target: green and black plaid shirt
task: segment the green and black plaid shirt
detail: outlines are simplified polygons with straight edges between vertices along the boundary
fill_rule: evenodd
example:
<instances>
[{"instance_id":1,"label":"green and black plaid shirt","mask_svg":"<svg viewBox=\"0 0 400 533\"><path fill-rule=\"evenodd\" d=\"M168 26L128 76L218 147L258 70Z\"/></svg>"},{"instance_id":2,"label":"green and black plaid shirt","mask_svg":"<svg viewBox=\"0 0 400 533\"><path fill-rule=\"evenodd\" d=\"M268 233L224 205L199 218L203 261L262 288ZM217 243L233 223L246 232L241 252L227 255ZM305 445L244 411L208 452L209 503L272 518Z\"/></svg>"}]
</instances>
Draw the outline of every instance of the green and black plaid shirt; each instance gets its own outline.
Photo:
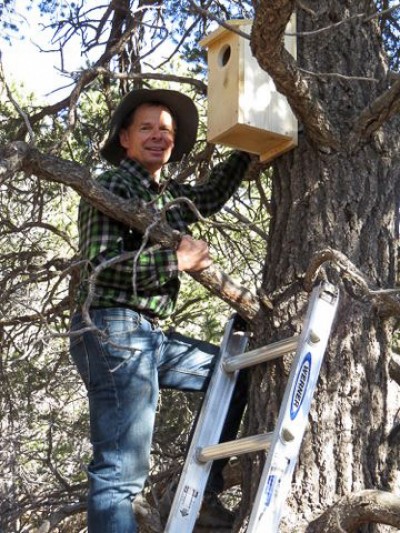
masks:
<instances>
[{"instance_id":1,"label":"green and black plaid shirt","mask_svg":"<svg viewBox=\"0 0 400 533\"><path fill-rule=\"evenodd\" d=\"M166 318L174 309L180 285L176 251L148 244L141 253L132 259L117 262L101 271L96 280L94 299L90 302L92 307L128 307L152 316ZM135 161L128 159L123 159L118 169L104 172L98 179L99 183L113 193L126 200L132 199L153 202L156 208L161 209L168 203L179 197L186 197L194 203L201 214L206 217L218 212L237 189L247 169L250 159L247 153L233 152L227 161L216 166L211 172L208 182L204 185L196 186L181 184L171 180L162 194L159 193L146 169ZM82 199L79 211L79 234L81 259L87 260L86 267L82 271L78 302L83 303L87 295L87 276L93 268L105 261L117 257L124 252L138 250L142 243L142 235L135 230L107 216ZM196 221L196 216L186 204L181 202L167 210L167 221L172 228L184 233L188 233L188 225Z\"/></svg>"}]
</instances>

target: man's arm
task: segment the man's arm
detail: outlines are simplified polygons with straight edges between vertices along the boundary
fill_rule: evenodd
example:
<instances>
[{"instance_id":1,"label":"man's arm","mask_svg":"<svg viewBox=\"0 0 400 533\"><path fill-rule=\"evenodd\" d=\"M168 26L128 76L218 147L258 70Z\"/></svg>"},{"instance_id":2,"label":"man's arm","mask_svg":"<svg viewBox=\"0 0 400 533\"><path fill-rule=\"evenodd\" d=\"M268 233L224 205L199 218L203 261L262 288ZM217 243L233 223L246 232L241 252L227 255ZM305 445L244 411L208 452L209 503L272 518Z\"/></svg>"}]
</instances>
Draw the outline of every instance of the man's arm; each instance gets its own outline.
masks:
<instances>
[{"instance_id":1,"label":"man's arm","mask_svg":"<svg viewBox=\"0 0 400 533\"><path fill-rule=\"evenodd\" d=\"M192 201L200 212L202 216L210 216L218 212L229 199L236 191L244 177L251 161L251 157L248 153L239 151L234 151L226 161L217 165L211 172L207 183L199 186L193 186L174 182L170 185L172 194L176 197L185 197ZM197 219L197 215L183 202L180 208L187 223L194 223Z\"/></svg>"}]
</instances>

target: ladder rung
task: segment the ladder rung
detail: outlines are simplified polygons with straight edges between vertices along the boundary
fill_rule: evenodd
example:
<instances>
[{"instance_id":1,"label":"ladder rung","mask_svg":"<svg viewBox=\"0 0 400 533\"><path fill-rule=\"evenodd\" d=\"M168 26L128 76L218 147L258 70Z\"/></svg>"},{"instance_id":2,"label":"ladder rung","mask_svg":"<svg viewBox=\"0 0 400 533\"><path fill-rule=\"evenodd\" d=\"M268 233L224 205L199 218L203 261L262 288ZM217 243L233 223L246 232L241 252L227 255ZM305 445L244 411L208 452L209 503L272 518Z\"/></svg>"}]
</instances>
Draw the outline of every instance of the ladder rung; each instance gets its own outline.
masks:
<instances>
[{"instance_id":1,"label":"ladder rung","mask_svg":"<svg viewBox=\"0 0 400 533\"><path fill-rule=\"evenodd\" d=\"M217 444L203 447L198 449L196 457L199 462L205 462L230 457L234 455L240 455L246 453L258 451L267 449L271 442L274 433L265 433L267 434L262 434Z\"/></svg>"},{"instance_id":2,"label":"ladder rung","mask_svg":"<svg viewBox=\"0 0 400 533\"><path fill-rule=\"evenodd\" d=\"M223 367L226 372L232 372L244 368L275 359L296 350L300 336L296 335L251 351L243 353L239 355L228 357L223 361Z\"/></svg>"}]
</instances>

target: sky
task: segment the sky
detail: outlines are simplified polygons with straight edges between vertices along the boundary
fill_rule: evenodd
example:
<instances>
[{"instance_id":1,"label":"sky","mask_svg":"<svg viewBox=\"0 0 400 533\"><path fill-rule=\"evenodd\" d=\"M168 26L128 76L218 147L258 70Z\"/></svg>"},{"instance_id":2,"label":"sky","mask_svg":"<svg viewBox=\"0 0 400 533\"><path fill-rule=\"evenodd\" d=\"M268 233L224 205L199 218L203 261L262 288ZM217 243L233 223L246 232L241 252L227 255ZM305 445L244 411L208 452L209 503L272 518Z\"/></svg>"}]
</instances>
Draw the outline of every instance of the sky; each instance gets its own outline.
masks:
<instances>
[{"instance_id":1,"label":"sky","mask_svg":"<svg viewBox=\"0 0 400 533\"><path fill-rule=\"evenodd\" d=\"M11 45L0 34L0 46L2 61L7 83L15 82L23 84L27 92L32 91L42 104L57 102L69 94L72 86L61 91L53 92L57 88L68 86L70 78L62 75L56 70L60 65L60 54L56 51L52 53L40 51L40 47L45 50L57 47L57 43L51 45L54 29L44 29L43 25L50 22L49 18L42 17L37 6L38 1L15 0L15 10L20 16L9 15L10 21L18 26L19 31L11 33ZM65 71L71 72L85 68L88 58L82 57L79 39L72 39L63 47L65 64L63 66ZM172 47L165 44L158 50L153 58L156 63L165 59ZM97 0L85 0L85 9L90 9L91 4L96 7L100 7ZM98 47L93 50L97 56L89 59L96 60L99 53ZM29 11L26 6L33 6Z\"/></svg>"},{"instance_id":2,"label":"sky","mask_svg":"<svg viewBox=\"0 0 400 533\"><path fill-rule=\"evenodd\" d=\"M55 89L67 85L70 80L57 71L56 66L60 66L60 58L58 52L50 53L41 52L39 47L46 49L50 48L50 40L54 31L42 29L45 19L41 18L37 8L27 12L26 7L27 3L22 0L16 0L16 11L21 15L10 20L18 26L19 32L11 34L11 44L5 40L0 38L0 46L2 62L6 80L8 84L15 82L24 86L27 91L31 91L44 103L51 103L59 100L68 93L68 89L51 94ZM83 63L79 47L72 43L65 55L67 63L64 69L71 70L80 68Z\"/></svg>"}]
</instances>

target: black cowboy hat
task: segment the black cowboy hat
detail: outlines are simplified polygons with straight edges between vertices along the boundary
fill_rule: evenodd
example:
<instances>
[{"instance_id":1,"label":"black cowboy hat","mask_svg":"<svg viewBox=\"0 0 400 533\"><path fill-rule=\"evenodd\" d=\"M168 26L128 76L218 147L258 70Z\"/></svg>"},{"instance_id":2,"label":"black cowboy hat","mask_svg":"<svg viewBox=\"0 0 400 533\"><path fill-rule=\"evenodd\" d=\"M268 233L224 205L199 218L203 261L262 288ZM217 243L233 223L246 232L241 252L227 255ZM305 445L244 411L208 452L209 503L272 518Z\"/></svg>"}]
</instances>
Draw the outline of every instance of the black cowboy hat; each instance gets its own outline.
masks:
<instances>
[{"instance_id":1,"label":"black cowboy hat","mask_svg":"<svg viewBox=\"0 0 400 533\"><path fill-rule=\"evenodd\" d=\"M174 147L169 162L179 161L183 155L190 152L196 140L198 124L198 114L197 109L193 101L187 96L177 91L160 89L138 89L130 92L122 99L111 118L109 136L104 146L101 150L101 155L109 162L115 165L119 165L120 161L125 155L125 149L120 145L119 134L124 119L136 108L141 104L150 103L158 103L167 107L171 112L176 122L177 128Z\"/></svg>"}]
</instances>

